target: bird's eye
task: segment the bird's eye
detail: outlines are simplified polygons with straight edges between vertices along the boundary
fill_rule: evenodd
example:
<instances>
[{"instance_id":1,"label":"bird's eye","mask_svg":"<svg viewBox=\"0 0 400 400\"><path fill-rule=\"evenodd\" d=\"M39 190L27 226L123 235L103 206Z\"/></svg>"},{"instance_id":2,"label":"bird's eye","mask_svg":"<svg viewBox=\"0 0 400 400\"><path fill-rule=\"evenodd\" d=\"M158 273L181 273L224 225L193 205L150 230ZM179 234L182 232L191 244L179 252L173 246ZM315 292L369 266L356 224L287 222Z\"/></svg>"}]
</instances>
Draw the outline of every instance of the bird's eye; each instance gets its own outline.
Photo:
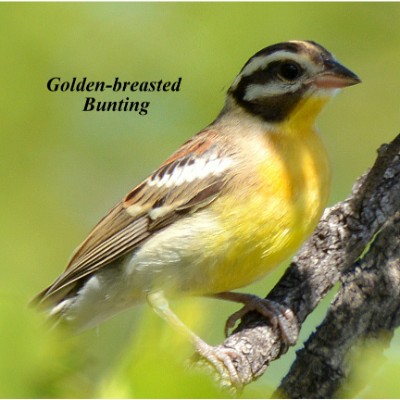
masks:
<instances>
[{"instance_id":1,"label":"bird's eye","mask_svg":"<svg viewBox=\"0 0 400 400\"><path fill-rule=\"evenodd\" d=\"M282 63L279 67L278 72L278 77L282 80L291 82L295 80L302 74L302 70L300 66L296 63L287 61Z\"/></svg>"}]
</instances>

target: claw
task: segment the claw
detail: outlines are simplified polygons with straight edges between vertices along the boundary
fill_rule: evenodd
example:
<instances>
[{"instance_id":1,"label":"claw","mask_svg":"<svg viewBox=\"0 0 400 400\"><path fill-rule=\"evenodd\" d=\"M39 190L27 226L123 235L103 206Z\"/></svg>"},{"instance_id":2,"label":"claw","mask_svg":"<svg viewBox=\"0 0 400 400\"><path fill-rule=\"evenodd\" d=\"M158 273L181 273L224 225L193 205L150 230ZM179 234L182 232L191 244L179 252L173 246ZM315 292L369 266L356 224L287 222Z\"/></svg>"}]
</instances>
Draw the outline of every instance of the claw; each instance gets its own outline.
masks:
<instances>
[{"instance_id":1,"label":"claw","mask_svg":"<svg viewBox=\"0 0 400 400\"><path fill-rule=\"evenodd\" d=\"M196 341L195 345L197 353L211 364L217 371L219 376L222 381L227 381L228 385L232 387L237 391L241 390L243 383L239 376L234 364L241 356L233 350L222 347L214 347L207 344L207 343L200 339Z\"/></svg>"},{"instance_id":2,"label":"claw","mask_svg":"<svg viewBox=\"0 0 400 400\"><path fill-rule=\"evenodd\" d=\"M284 351L291 345L295 344L297 335L292 333L289 324L295 321L295 317L291 310L279 304L267 299L263 299L254 295L241 293L229 292L225 292L213 296L220 298L243 303L244 305L241 309L234 313L227 319L224 332L227 337L230 331L236 324L238 320L242 319L244 315L251 311L256 311L269 320L273 328L279 328L282 341L285 347Z\"/></svg>"},{"instance_id":3,"label":"claw","mask_svg":"<svg viewBox=\"0 0 400 400\"><path fill-rule=\"evenodd\" d=\"M223 347L214 347L209 345L187 327L173 312L170 308L167 300L162 291L154 292L148 294L148 300L150 304L156 312L176 329L186 335L191 340L195 347L198 354L209 362L218 371L222 383L231 388L236 392L244 387L233 362L241 357L238 353L233 350Z\"/></svg>"}]
</instances>

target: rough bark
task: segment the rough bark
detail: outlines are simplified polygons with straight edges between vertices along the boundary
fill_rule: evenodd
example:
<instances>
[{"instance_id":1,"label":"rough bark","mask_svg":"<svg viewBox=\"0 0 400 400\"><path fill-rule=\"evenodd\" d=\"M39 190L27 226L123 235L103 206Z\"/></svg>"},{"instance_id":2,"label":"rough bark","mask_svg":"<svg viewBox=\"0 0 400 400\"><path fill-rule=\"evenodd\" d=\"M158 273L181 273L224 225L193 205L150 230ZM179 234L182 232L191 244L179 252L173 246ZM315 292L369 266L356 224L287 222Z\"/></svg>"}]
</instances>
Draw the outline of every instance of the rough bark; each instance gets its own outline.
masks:
<instances>
[{"instance_id":1,"label":"rough bark","mask_svg":"<svg viewBox=\"0 0 400 400\"><path fill-rule=\"evenodd\" d=\"M288 327L296 338L302 323L336 282L342 278L342 288L320 328L308 341L305 348L299 352L295 362L276 393L288 397L332 397L349 372L346 355L356 341L374 334L383 329L392 332L399 322L399 250L391 237L399 238L399 217L395 215L400 206L400 134L390 144L381 146L374 166L358 179L349 198L327 209L312 236L302 247L279 282L266 297L287 307L295 316L288 321ZM234 350L239 356L234 360L236 370L243 384L248 384L263 374L270 363L287 351L277 330L256 312L251 312L243 318L238 328L219 347ZM385 319L377 323L373 316L377 313L385 309ZM229 386L229 375L221 376L221 384ZM380 235L368 246L380 230ZM360 256L366 252L361 262Z\"/></svg>"},{"instance_id":2,"label":"rough bark","mask_svg":"<svg viewBox=\"0 0 400 400\"><path fill-rule=\"evenodd\" d=\"M332 304L325 319L318 329L305 344L304 348L298 352L297 357L288 374L283 380L276 395L293 398L326 398L335 396L338 390L343 388L351 369L350 357L356 345L367 345L377 339L385 341L388 346L394 330L400 323L400 212L388 220L364 257L358 262L341 278L342 284L341 289Z\"/></svg>"}]
</instances>

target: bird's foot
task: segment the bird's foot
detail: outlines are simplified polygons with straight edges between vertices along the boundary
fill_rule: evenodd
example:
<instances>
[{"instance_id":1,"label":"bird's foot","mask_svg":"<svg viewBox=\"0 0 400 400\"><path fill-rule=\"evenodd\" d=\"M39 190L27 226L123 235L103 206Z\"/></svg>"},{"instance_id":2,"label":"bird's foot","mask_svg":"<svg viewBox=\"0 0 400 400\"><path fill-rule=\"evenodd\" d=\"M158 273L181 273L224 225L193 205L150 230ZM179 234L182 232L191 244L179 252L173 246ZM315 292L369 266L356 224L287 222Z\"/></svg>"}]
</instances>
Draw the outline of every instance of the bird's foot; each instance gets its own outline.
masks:
<instances>
[{"instance_id":1,"label":"bird's foot","mask_svg":"<svg viewBox=\"0 0 400 400\"><path fill-rule=\"evenodd\" d=\"M298 325L297 324L296 318L291 310L273 301L250 294L231 292L223 292L225 293L218 294L217 297L227 300L244 303L244 305L241 309L231 315L227 320L225 326L225 335L229 337L229 332L244 315L251 311L256 311L269 320L274 329L279 328L280 335L286 351L288 346L295 344L298 334L297 329L293 333L293 327Z\"/></svg>"},{"instance_id":2,"label":"bird's foot","mask_svg":"<svg viewBox=\"0 0 400 400\"><path fill-rule=\"evenodd\" d=\"M240 392L243 387L243 383L234 364L240 364L242 356L234 350L221 346L211 346L199 338L195 343L195 346L197 354L196 365L199 357L214 368L218 374L218 380L220 385L227 388L235 393Z\"/></svg>"}]
</instances>

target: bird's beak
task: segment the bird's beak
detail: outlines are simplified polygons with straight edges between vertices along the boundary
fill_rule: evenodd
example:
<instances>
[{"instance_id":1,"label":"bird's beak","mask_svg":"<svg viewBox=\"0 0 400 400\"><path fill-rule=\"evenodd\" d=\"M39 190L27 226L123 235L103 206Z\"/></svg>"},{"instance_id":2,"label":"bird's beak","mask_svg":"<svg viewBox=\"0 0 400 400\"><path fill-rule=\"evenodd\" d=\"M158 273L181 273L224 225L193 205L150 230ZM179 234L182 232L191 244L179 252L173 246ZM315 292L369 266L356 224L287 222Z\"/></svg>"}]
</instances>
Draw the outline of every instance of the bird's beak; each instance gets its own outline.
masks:
<instances>
[{"instance_id":1,"label":"bird's beak","mask_svg":"<svg viewBox=\"0 0 400 400\"><path fill-rule=\"evenodd\" d=\"M354 85L360 83L361 79L355 74L351 71L336 61L332 60L326 60L324 63L324 69L322 72L312 79L312 84L319 88L326 89L330 89L341 88Z\"/></svg>"}]
</instances>

